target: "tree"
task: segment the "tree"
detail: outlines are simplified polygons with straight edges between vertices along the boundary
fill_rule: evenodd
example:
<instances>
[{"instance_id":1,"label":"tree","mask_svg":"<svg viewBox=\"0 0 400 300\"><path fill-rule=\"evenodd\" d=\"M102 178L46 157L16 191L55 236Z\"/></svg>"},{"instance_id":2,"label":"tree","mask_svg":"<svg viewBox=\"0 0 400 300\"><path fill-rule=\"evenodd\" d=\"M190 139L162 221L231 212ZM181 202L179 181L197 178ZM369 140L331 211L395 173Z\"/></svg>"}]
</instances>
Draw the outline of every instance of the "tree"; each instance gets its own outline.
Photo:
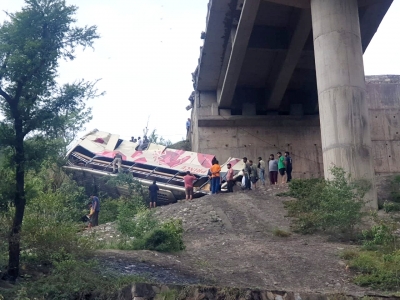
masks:
<instances>
[{"instance_id":1,"label":"tree","mask_svg":"<svg viewBox=\"0 0 400 300\"><path fill-rule=\"evenodd\" d=\"M156 129L153 129L153 130L148 137L149 141L152 143L158 144L166 146L168 146L172 145L172 142L170 140L166 140L162 137L161 137L157 134Z\"/></svg>"},{"instance_id":2,"label":"tree","mask_svg":"<svg viewBox=\"0 0 400 300\"><path fill-rule=\"evenodd\" d=\"M19 13L7 13L8 20L0 25L0 112L4 117L0 122L0 150L11 152L10 159L10 164L14 170L14 189L12 202L15 208L15 213L9 237L9 257L7 279L14 280L19 276L20 242L20 235L26 202L24 182L26 170L45 153L49 152L55 143L68 142L82 127L91 117L91 110L86 107L86 100L99 96L95 86L96 82L87 82L83 80L61 86L56 83L59 59L71 60L75 58L75 51L77 47L93 47L94 40L99 38L96 26L74 27L75 19L73 18L77 10L77 6L67 6L63 0L25 0L25 5ZM53 151L57 152L61 148L55 147Z\"/></svg>"}]
</instances>

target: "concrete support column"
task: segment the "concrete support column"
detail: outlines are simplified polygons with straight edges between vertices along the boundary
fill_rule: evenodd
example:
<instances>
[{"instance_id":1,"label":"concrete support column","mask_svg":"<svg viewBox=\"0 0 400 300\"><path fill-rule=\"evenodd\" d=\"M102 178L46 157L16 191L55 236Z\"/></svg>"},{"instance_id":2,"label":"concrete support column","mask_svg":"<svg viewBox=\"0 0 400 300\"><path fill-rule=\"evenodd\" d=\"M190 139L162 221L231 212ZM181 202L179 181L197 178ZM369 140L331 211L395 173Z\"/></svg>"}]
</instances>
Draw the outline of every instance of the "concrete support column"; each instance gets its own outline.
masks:
<instances>
[{"instance_id":1,"label":"concrete support column","mask_svg":"<svg viewBox=\"0 0 400 300\"><path fill-rule=\"evenodd\" d=\"M330 177L329 169L333 164L343 168L351 174L353 180L366 179L370 181L373 187L365 197L371 207L377 208L377 199L374 181L374 175L370 128L368 120L368 109L366 101L366 90L364 73L363 58L357 0L311 0L312 19L316 68L318 91L324 168L325 176Z\"/></svg>"}]
</instances>

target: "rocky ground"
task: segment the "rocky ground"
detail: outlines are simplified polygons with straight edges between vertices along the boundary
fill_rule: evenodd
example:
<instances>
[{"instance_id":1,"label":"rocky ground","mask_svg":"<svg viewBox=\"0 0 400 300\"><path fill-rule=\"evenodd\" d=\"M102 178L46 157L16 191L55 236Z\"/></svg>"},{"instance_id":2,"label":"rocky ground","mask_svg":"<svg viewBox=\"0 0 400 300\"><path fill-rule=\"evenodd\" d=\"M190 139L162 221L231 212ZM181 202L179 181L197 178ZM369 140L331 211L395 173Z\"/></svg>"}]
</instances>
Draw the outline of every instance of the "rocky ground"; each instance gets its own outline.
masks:
<instances>
[{"instance_id":1,"label":"rocky ground","mask_svg":"<svg viewBox=\"0 0 400 300\"><path fill-rule=\"evenodd\" d=\"M96 254L105 266L121 273L147 276L158 282L181 284L208 284L237 287L281 290L303 292L341 292L349 294L361 294L367 291L351 283L352 276L339 256L344 249L353 247L352 245L330 242L326 236L318 235L300 235L293 233L288 237L274 236L274 230L278 229L290 231L290 220L287 218L283 203L288 198L275 196L286 188L273 187L261 188L254 191L238 191L234 193L213 195L190 201L181 201L176 204L156 208L156 214L160 219L179 218L183 220L186 250L176 254L167 254L145 251L102 250ZM97 228L105 240L119 236L111 223Z\"/></svg>"}]
</instances>

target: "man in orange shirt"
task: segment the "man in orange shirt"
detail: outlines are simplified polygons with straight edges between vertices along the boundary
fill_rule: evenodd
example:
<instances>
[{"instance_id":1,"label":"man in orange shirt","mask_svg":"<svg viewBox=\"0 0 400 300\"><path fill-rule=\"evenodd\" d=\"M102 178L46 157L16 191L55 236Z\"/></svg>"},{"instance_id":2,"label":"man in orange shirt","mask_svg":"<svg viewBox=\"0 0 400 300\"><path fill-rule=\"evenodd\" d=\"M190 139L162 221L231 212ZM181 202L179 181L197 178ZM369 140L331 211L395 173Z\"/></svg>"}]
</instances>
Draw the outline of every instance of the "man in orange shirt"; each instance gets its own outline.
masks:
<instances>
[{"instance_id":1,"label":"man in orange shirt","mask_svg":"<svg viewBox=\"0 0 400 300\"><path fill-rule=\"evenodd\" d=\"M221 168L218 161L216 160L210 169L212 178L211 179L211 190L212 194L216 194L219 189L220 181L220 174Z\"/></svg>"}]
</instances>

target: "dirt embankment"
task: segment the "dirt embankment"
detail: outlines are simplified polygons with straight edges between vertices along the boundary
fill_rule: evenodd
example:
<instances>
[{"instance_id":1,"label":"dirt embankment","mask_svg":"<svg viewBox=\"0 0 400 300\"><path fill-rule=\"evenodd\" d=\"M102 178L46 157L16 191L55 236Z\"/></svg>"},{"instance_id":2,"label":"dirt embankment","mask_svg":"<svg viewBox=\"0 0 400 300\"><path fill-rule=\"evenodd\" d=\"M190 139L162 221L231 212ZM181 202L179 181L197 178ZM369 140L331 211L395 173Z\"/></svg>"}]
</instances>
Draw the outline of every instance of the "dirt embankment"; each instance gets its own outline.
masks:
<instances>
[{"instance_id":1,"label":"dirt embankment","mask_svg":"<svg viewBox=\"0 0 400 300\"><path fill-rule=\"evenodd\" d=\"M105 263L122 272L133 273L144 264L148 265L150 277L157 281L179 284L210 284L220 286L283 290L301 292L337 292L360 295L368 291L351 283L351 275L339 255L344 249L353 247L353 245L329 242L326 236L316 235L305 236L292 233L290 237L278 237L273 234L275 229L290 231L290 220L287 218L283 203L287 198L277 197L276 193L284 191L278 188L263 187L255 191L240 191L230 194L223 194L208 196L191 201L182 201L176 204L157 208L156 213L159 219L182 218L185 231L184 238L186 250L176 254L166 254L147 251L130 251L106 250L99 252L99 256Z\"/></svg>"}]
</instances>

